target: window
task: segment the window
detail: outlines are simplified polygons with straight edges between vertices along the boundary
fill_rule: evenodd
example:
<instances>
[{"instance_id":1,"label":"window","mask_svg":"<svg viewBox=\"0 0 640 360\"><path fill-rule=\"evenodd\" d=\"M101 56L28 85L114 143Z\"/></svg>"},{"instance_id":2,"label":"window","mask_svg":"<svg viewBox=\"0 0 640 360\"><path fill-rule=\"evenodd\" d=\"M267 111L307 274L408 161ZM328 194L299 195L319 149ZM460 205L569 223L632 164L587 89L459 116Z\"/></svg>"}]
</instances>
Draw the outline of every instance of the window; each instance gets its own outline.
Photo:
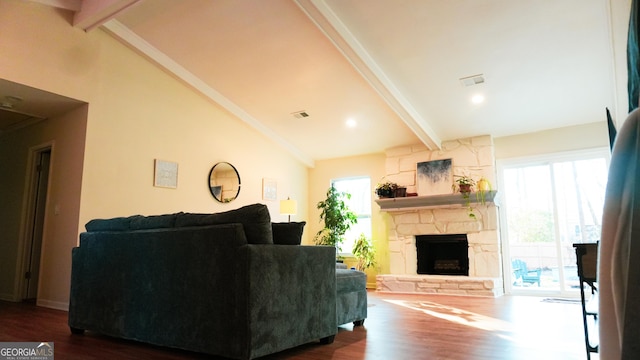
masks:
<instances>
[{"instance_id":1,"label":"window","mask_svg":"<svg viewBox=\"0 0 640 360\"><path fill-rule=\"evenodd\" d=\"M350 255L356 239L363 233L366 237L370 239L372 234L371 213L371 182L369 177L358 177L354 178L345 178L332 180L332 186L340 192L350 193L351 197L345 201L350 210L354 212L358 218L357 224L353 224L350 229L345 235L345 240L341 247L342 250L341 255Z\"/></svg>"},{"instance_id":2,"label":"window","mask_svg":"<svg viewBox=\"0 0 640 360\"><path fill-rule=\"evenodd\" d=\"M601 151L584 151L542 156L531 158L500 161L502 201L502 231L505 247L505 269L512 268L505 276L511 290L558 292L568 294L576 291L577 284L576 259L573 244L598 241L600 236L602 212L607 179L608 159L608 150ZM529 281L527 276L535 272L537 276L536 281Z\"/></svg>"}]
</instances>

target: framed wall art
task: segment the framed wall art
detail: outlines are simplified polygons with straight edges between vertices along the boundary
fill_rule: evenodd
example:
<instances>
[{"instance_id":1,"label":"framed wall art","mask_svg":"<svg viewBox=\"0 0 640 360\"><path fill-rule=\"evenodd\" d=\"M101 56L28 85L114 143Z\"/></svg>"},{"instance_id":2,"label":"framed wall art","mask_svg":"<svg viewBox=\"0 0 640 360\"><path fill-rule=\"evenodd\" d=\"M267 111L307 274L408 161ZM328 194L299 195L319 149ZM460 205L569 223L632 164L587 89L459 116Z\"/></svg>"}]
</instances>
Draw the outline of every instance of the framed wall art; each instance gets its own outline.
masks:
<instances>
[{"instance_id":1,"label":"framed wall art","mask_svg":"<svg viewBox=\"0 0 640 360\"><path fill-rule=\"evenodd\" d=\"M453 177L452 159L443 159L416 163L417 167L416 178L418 195L423 196L448 194L452 193Z\"/></svg>"},{"instance_id":2,"label":"framed wall art","mask_svg":"<svg viewBox=\"0 0 640 360\"><path fill-rule=\"evenodd\" d=\"M178 167L178 163L174 162L166 161L155 159L154 164L154 186L158 187L171 188L177 188Z\"/></svg>"},{"instance_id":3,"label":"framed wall art","mask_svg":"<svg viewBox=\"0 0 640 360\"><path fill-rule=\"evenodd\" d=\"M277 181L273 179L263 178L263 200L268 200L273 201L277 200Z\"/></svg>"}]
</instances>

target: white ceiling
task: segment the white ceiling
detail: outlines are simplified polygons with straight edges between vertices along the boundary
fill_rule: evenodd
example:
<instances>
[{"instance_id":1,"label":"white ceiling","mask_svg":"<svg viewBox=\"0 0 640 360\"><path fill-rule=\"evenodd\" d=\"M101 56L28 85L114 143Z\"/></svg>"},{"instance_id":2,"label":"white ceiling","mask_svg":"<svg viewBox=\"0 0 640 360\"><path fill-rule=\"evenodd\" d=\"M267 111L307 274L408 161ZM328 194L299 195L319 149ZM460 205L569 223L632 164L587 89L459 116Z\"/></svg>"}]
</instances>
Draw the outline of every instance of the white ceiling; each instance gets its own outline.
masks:
<instances>
[{"instance_id":1,"label":"white ceiling","mask_svg":"<svg viewBox=\"0 0 640 360\"><path fill-rule=\"evenodd\" d=\"M111 20L100 24L113 35L147 56L282 145L311 167L316 160L383 151L391 147L421 142L436 149L442 141L486 134L498 137L595 122L604 121L605 107L616 109L618 99L616 77L617 73L613 29L621 26L612 19L611 0L448 0L141 0L114 0L128 3ZM466 88L458 79L480 74L485 78L484 83ZM485 102L479 105L470 103L470 97L477 92L485 95ZM305 110L310 117L297 119L291 113ZM346 128L346 119L356 120L357 128Z\"/></svg>"}]
</instances>

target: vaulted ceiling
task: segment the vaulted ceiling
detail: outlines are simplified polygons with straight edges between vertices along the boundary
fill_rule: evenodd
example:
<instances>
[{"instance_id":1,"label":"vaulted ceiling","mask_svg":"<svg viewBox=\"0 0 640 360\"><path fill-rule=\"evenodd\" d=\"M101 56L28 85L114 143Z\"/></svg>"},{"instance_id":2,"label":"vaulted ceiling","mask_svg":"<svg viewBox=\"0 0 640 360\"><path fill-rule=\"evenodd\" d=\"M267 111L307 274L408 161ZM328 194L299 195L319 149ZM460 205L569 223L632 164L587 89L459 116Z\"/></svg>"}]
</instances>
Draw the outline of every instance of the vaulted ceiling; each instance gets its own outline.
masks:
<instances>
[{"instance_id":1,"label":"vaulted ceiling","mask_svg":"<svg viewBox=\"0 0 640 360\"><path fill-rule=\"evenodd\" d=\"M495 0L257 0L107 0L102 8L88 8L86 1L70 0L63 7L76 12L76 25L90 31L99 26L161 66L283 146L311 167L315 160L377 152L399 145L422 143L435 150L445 140L488 134L498 137L602 121L607 107L618 113L625 113L624 60L627 0L543 0L531 1ZM473 95L484 95L484 101L476 105L470 101ZM63 1L37 0L60 7Z\"/></svg>"}]
</instances>

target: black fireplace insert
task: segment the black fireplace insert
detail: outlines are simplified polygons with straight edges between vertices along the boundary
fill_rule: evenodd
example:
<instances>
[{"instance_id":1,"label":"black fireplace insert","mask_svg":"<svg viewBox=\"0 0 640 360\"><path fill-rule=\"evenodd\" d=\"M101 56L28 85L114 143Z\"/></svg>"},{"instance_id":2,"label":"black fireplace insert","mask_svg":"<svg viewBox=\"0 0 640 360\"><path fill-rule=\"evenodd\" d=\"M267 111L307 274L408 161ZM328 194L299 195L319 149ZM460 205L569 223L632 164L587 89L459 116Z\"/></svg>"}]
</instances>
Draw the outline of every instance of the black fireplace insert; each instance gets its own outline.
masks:
<instances>
[{"instance_id":1,"label":"black fireplace insert","mask_svg":"<svg viewBox=\"0 0 640 360\"><path fill-rule=\"evenodd\" d=\"M454 275L469 276L468 242L466 234L439 234L437 235L420 235L416 236L417 259L417 274L442 275Z\"/></svg>"}]
</instances>

